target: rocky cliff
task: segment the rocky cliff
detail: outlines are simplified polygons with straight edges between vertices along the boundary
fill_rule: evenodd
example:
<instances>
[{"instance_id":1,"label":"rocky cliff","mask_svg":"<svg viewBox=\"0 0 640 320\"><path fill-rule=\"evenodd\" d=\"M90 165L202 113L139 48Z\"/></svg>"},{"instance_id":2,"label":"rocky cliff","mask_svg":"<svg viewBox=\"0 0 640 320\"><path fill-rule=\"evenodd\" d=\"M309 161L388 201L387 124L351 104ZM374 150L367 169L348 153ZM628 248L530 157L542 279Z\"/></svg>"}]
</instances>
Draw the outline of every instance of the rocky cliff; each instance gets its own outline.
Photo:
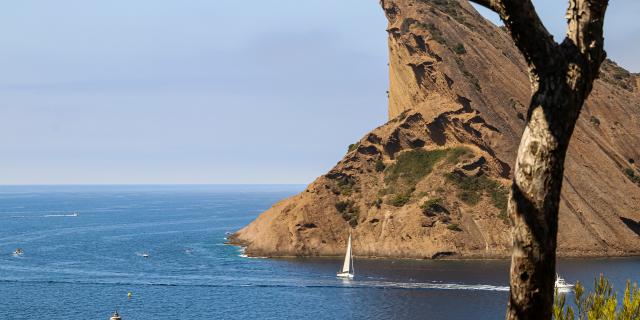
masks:
<instances>
[{"instance_id":1,"label":"rocky cliff","mask_svg":"<svg viewBox=\"0 0 640 320\"><path fill-rule=\"evenodd\" d=\"M389 122L376 129L351 146L348 153L332 170L309 185L304 192L276 204L250 224L230 237L230 243L246 246L247 254L261 256L306 256L343 254L349 228L353 228L355 256L409 258L433 258L444 257L477 258L505 257L510 254L510 238L506 207L507 194L518 143L525 122L530 86L525 63L506 32L487 21L465 0L383 0L381 4L388 19L389 63ZM559 254L563 256L594 256L640 254L640 76L626 71L608 60L578 121L567 159L560 214Z\"/></svg>"}]
</instances>

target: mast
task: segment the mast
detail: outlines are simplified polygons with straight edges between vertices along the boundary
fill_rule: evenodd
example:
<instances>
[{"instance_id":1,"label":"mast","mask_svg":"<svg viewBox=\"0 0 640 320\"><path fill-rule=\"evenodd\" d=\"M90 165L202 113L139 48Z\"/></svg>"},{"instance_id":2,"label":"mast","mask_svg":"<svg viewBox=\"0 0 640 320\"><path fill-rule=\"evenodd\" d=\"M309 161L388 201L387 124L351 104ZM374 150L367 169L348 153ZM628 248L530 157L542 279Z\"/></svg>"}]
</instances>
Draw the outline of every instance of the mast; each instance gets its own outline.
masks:
<instances>
[{"instance_id":1,"label":"mast","mask_svg":"<svg viewBox=\"0 0 640 320\"><path fill-rule=\"evenodd\" d=\"M353 250L350 250L351 256L351 273L354 274L355 274L354 262L353 255ZM351 236L351 230L350 232L350 238ZM351 246L350 247L351 249Z\"/></svg>"}]
</instances>

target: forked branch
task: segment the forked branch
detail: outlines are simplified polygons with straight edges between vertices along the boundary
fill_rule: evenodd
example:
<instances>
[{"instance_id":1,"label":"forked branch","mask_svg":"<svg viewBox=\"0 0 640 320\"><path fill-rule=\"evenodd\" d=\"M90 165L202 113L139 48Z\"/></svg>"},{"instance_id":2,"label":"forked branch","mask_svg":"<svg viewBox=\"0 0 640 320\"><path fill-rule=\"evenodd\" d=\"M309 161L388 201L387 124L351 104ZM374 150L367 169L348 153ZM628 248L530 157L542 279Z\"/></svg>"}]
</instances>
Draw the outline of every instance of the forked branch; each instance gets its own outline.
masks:
<instances>
[{"instance_id":1,"label":"forked branch","mask_svg":"<svg viewBox=\"0 0 640 320\"><path fill-rule=\"evenodd\" d=\"M581 58L584 63L583 68L584 75L590 79L594 79L597 75L600 65L604 60L606 56L604 49L603 25L606 9L608 5L608 0L570 0L567 12L568 27L567 36L562 45L564 50L568 53Z\"/></svg>"},{"instance_id":2,"label":"forked branch","mask_svg":"<svg viewBox=\"0 0 640 320\"><path fill-rule=\"evenodd\" d=\"M556 56L560 53L558 44L553 39L553 38L540 19L531 1L532 0L470 0L497 13L509 31L517 47L521 51L530 67L532 74L536 77L542 70L546 70L553 67L549 65L553 60L547 59L551 56Z\"/></svg>"}]
</instances>

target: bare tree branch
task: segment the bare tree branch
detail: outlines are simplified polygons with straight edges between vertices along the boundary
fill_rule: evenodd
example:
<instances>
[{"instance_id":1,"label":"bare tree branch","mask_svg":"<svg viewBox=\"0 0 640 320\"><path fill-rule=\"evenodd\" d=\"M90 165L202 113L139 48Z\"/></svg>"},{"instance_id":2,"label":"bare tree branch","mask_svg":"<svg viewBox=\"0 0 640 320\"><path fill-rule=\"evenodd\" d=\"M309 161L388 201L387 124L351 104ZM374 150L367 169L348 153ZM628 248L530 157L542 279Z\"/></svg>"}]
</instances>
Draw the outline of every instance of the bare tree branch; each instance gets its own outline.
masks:
<instances>
[{"instance_id":1,"label":"bare tree branch","mask_svg":"<svg viewBox=\"0 0 640 320\"><path fill-rule=\"evenodd\" d=\"M571 0L567 12L568 27L567 36L562 45L564 50L574 56L580 56L583 60L583 75L593 80L597 75L600 65L606 57L606 53L604 50L603 26L606 9L608 4L608 0Z\"/></svg>"},{"instance_id":2,"label":"bare tree branch","mask_svg":"<svg viewBox=\"0 0 640 320\"><path fill-rule=\"evenodd\" d=\"M495 2L496 1L488 0L469 0L471 1L486 8L491 10L495 12L497 12L496 7L493 2Z\"/></svg>"},{"instance_id":3,"label":"bare tree branch","mask_svg":"<svg viewBox=\"0 0 640 320\"><path fill-rule=\"evenodd\" d=\"M545 69L550 62L547 57L559 54L559 47L540 19L531 1L532 0L470 0L497 13L509 31L516 45L523 54L530 67L532 74L537 76L539 71Z\"/></svg>"}]
</instances>

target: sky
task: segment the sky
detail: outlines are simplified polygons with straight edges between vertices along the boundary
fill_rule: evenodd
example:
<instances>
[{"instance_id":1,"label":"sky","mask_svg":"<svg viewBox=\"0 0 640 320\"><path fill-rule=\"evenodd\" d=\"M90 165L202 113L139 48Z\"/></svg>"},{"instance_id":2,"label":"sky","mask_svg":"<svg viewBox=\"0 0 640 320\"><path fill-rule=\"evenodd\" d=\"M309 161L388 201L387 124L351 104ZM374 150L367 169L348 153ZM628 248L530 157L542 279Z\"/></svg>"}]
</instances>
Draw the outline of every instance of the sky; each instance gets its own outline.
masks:
<instances>
[{"instance_id":1,"label":"sky","mask_svg":"<svg viewBox=\"0 0 640 320\"><path fill-rule=\"evenodd\" d=\"M0 16L0 184L199 184L308 183L331 168L345 154L347 146L386 121L387 60L386 21L377 0L252 0L248 1L226 0L121 0L99 1L73 0L23 0L5 3ZM640 72L640 0L612 0L605 24L608 55L633 72ZM564 0L534 0L542 18L558 40L564 32Z\"/></svg>"}]
</instances>

